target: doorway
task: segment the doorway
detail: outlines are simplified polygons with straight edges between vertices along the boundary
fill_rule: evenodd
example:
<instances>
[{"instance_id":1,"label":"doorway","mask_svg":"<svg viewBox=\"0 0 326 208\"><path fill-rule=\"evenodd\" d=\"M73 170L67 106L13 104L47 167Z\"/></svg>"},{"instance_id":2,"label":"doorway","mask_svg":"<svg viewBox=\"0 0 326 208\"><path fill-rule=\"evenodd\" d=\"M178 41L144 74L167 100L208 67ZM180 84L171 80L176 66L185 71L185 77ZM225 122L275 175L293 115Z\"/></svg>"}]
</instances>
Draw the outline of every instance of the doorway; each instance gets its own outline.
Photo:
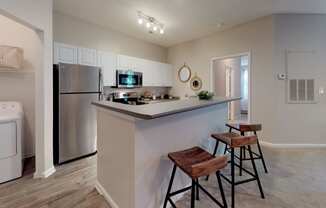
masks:
<instances>
[{"instance_id":1,"label":"doorway","mask_svg":"<svg viewBox=\"0 0 326 208\"><path fill-rule=\"evenodd\" d=\"M211 90L216 96L225 97L240 97L242 99L228 103L228 120L232 122L248 122L250 119L250 53L243 53L240 54L222 57L213 58L211 62Z\"/></svg>"}]
</instances>

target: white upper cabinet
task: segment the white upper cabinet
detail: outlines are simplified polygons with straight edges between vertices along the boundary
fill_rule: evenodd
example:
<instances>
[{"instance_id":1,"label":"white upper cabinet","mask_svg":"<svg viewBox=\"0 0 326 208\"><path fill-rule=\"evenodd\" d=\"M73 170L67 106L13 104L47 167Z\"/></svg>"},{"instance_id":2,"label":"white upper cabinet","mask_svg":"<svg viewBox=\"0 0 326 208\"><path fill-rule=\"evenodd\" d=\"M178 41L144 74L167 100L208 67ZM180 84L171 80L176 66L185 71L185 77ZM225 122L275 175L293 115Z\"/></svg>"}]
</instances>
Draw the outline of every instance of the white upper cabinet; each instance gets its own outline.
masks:
<instances>
[{"instance_id":1,"label":"white upper cabinet","mask_svg":"<svg viewBox=\"0 0 326 208\"><path fill-rule=\"evenodd\" d=\"M78 64L90 66L96 66L98 65L97 60L97 51L96 49L82 48L78 48Z\"/></svg>"},{"instance_id":2,"label":"white upper cabinet","mask_svg":"<svg viewBox=\"0 0 326 208\"><path fill-rule=\"evenodd\" d=\"M144 73L143 74L143 86L147 86L149 87L153 86L164 87L171 87L173 83L173 70L172 65L153 61L148 60L129 56L122 55L118 55L118 68L121 69L132 70L140 72Z\"/></svg>"},{"instance_id":3,"label":"white upper cabinet","mask_svg":"<svg viewBox=\"0 0 326 208\"><path fill-rule=\"evenodd\" d=\"M78 62L78 48L70 45L58 43L54 43L54 63L56 64L60 63L77 64Z\"/></svg>"},{"instance_id":4,"label":"white upper cabinet","mask_svg":"<svg viewBox=\"0 0 326 208\"><path fill-rule=\"evenodd\" d=\"M54 45L54 63L56 64L61 63L74 64L78 64L92 66L97 66L97 50L95 49L82 48L70 45L55 42Z\"/></svg>"},{"instance_id":5,"label":"white upper cabinet","mask_svg":"<svg viewBox=\"0 0 326 208\"><path fill-rule=\"evenodd\" d=\"M172 87L173 85L173 80L174 78L173 73L174 75L173 70L173 69L172 65L163 63L161 65L161 69L160 69L162 76L162 85L168 87Z\"/></svg>"},{"instance_id":6,"label":"white upper cabinet","mask_svg":"<svg viewBox=\"0 0 326 208\"><path fill-rule=\"evenodd\" d=\"M116 70L131 70L143 73L143 86L154 87L172 87L173 83L173 69L172 65L153 61L124 55L117 55L113 53L109 52L98 51L95 49L83 48L55 42L54 45L54 64L60 63L77 64L92 66L98 66L102 68L104 86L115 86Z\"/></svg>"},{"instance_id":7,"label":"white upper cabinet","mask_svg":"<svg viewBox=\"0 0 326 208\"><path fill-rule=\"evenodd\" d=\"M117 60L117 55L113 53L109 52L98 51L98 66L101 67L102 71L103 83L104 86L115 86L116 84L116 78Z\"/></svg>"},{"instance_id":8,"label":"white upper cabinet","mask_svg":"<svg viewBox=\"0 0 326 208\"><path fill-rule=\"evenodd\" d=\"M117 64L119 69L122 70L136 70L136 58L130 56L122 55L118 55L117 58Z\"/></svg>"}]
</instances>

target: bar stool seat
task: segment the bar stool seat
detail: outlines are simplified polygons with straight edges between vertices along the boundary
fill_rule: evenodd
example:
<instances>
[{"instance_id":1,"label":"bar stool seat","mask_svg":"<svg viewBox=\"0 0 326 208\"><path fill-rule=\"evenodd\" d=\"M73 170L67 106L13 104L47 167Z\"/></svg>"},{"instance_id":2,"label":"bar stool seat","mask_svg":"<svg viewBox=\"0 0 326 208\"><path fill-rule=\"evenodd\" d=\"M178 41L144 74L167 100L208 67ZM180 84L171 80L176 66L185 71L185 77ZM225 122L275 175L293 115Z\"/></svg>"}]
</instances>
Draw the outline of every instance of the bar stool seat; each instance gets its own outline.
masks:
<instances>
[{"instance_id":1,"label":"bar stool seat","mask_svg":"<svg viewBox=\"0 0 326 208\"><path fill-rule=\"evenodd\" d=\"M262 126L261 124L257 124L242 122L240 123L227 123L226 126L233 129L237 130L241 132L249 132L260 131L262 130Z\"/></svg>"},{"instance_id":2,"label":"bar stool seat","mask_svg":"<svg viewBox=\"0 0 326 208\"><path fill-rule=\"evenodd\" d=\"M219 140L223 142L229 146L234 148L254 144L257 142L257 137L255 136L242 136L236 133L232 132L228 133L212 134L211 136L215 139Z\"/></svg>"},{"instance_id":3,"label":"bar stool seat","mask_svg":"<svg viewBox=\"0 0 326 208\"><path fill-rule=\"evenodd\" d=\"M193 147L193 148L177 152L169 153L168 156L174 164L166 196L164 201L163 208L166 208L169 201L173 208L176 208L176 206L172 200L172 197L186 191L191 190L191 208L195 208L195 198L199 201L199 188L212 200L221 208L227 208L227 204L223 189L220 173L220 170L227 166L228 162L226 156L215 157L208 152L199 147ZM199 183L198 177L209 175L213 173L216 175L221 195L222 203L220 202L214 197L203 187ZM172 192L171 192L174 179L177 167L179 168L191 178L192 182L191 186Z\"/></svg>"},{"instance_id":4,"label":"bar stool seat","mask_svg":"<svg viewBox=\"0 0 326 208\"><path fill-rule=\"evenodd\" d=\"M190 177L194 179L213 173L227 166L227 157L224 156L220 157L215 157L201 148L199 147L195 147L190 149L182 151L172 153L168 154L168 157L181 169Z\"/></svg>"},{"instance_id":5,"label":"bar stool seat","mask_svg":"<svg viewBox=\"0 0 326 208\"><path fill-rule=\"evenodd\" d=\"M231 132L225 133L212 134L211 137L216 140L216 143L213 155L216 155L218 147L220 142L223 143L230 148L231 158L230 162L231 166L231 179L222 174L220 174L221 177L231 184L231 208L235 208L235 185L239 185L253 181L257 181L257 185L258 185L261 196L261 198L265 198L259 177L255 163L252 150L250 145L256 144L257 140L257 135L247 136L243 136L236 133L229 131ZM237 164L235 161L236 156L235 151L237 148L244 151L248 150L249 152L250 158L254 172L252 172L242 167L242 159L239 160L241 164ZM238 181L235 180L235 167L239 167L240 171L243 171L253 177L244 180ZM206 178L207 181L209 179L209 175Z\"/></svg>"},{"instance_id":6,"label":"bar stool seat","mask_svg":"<svg viewBox=\"0 0 326 208\"><path fill-rule=\"evenodd\" d=\"M257 136L257 132L262 130L262 126L261 124L246 122L239 122L235 123L234 122L230 123L227 123L226 126L229 127L229 132L232 132L232 130L235 130L241 133L242 136L244 136L246 132L247 133L250 132ZM258 149L258 153L257 153L253 151L255 161L256 160L261 160L262 163L266 174L268 172L264 157L259 141L258 136L256 142ZM242 147L240 151L240 157L237 159L244 160L244 161L250 159L246 158L246 154L245 147ZM242 173L240 169L240 171L240 176Z\"/></svg>"}]
</instances>

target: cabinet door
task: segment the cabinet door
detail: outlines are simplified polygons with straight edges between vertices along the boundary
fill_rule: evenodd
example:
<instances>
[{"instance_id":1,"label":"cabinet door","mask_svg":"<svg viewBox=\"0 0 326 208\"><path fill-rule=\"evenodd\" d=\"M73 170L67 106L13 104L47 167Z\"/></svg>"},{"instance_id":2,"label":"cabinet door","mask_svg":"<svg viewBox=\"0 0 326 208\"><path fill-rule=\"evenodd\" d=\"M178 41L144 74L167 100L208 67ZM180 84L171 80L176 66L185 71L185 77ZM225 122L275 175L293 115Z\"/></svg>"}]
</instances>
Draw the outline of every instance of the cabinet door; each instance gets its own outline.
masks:
<instances>
[{"instance_id":1,"label":"cabinet door","mask_svg":"<svg viewBox=\"0 0 326 208\"><path fill-rule=\"evenodd\" d=\"M103 84L105 86L115 86L116 84L116 78L117 60L117 55L113 53L100 51L98 53L98 63L102 70Z\"/></svg>"},{"instance_id":2,"label":"cabinet door","mask_svg":"<svg viewBox=\"0 0 326 208\"><path fill-rule=\"evenodd\" d=\"M78 54L78 52L77 47L65 44L59 43L54 43L54 62L55 64L62 63L73 64L77 64Z\"/></svg>"},{"instance_id":3,"label":"cabinet door","mask_svg":"<svg viewBox=\"0 0 326 208\"><path fill-rule=\"evenodd\" d=\"M128 56L124 55L118 55L118 56L117 60L118 58L117 65L118 63L118 68L122 70L135 70L134 62L133 57Z\"/></svg>"},{"instance_id":4,"label":"cabinet door","mask_svg":"<svg viewBox=\"0 0 326 208\"><path fill-rule=\"evenodd\" d=\"M173 85L173 81L174 77L173 74L174 74L173 70L173 66L169 64L164 64L162 65L164 72L164 81L163 79L164 86L168 87L172 87Z\"/></svg>"},{"instance_id":5,"label":"cabinet door","mask_svg":"<svg viewBox=\"0 0 326 208\"><path fill-rule=\"evenodd\" d=\"M78 50L78 64L92 66L98 66L97 61L97 51L96 49L80 48Z\"/></svg>"}]
</instances>

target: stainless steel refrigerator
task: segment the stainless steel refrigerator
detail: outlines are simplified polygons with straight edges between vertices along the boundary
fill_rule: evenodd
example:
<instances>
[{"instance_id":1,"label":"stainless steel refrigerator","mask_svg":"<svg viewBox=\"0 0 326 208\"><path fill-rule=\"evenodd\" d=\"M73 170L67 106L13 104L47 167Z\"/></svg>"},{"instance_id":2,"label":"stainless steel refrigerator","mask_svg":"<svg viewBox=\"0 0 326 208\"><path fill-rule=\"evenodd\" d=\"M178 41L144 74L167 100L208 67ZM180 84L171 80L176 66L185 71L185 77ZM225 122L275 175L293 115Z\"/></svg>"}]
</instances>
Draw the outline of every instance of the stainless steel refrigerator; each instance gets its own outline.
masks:
<instances>
[{"instance_id":1,"label":"stainless steel refrigerator","mask_svg":"<svg viewBox=\"0 0 326 208\"><path fill-rule=\"evenodd\" d=\"M94 106L90 103L101 99L101 69L97 67L92 67L79 65L63 64L54 65L54 117L54 160L56 164L61 164L95 154L96 152L97 129L96 124L96 112Z\"/></svg>"}]
</instances>

